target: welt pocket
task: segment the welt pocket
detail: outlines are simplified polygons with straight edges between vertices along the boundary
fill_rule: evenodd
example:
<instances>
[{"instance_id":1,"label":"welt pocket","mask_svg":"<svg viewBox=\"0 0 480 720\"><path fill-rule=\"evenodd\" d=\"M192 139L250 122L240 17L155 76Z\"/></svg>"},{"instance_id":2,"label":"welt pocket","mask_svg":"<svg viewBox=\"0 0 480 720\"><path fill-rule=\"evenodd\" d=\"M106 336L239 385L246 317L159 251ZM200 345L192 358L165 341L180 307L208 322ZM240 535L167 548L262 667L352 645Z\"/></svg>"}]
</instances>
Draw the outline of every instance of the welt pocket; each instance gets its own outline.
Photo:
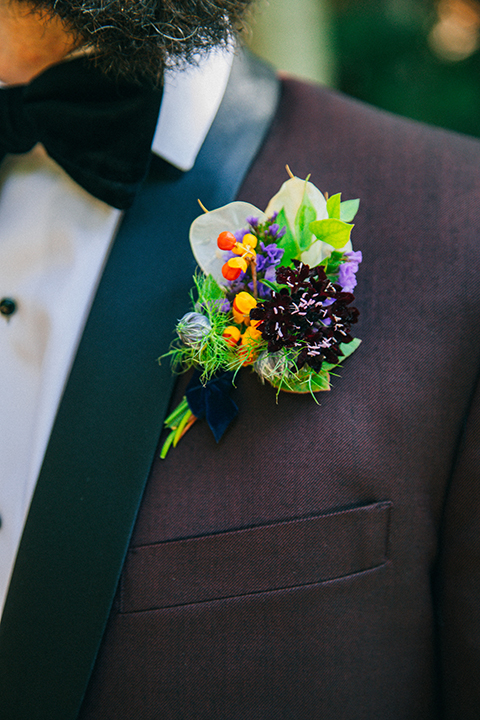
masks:
<instances>
[{"instance_id":1,"label":"welt pocket","mask_svg":"<svg viewBox=\"0 0 480 720\"><path fill-rule=\"evenodd\" d=\"M137 612L295 587L337 579L383 565L386 559L391 501L383 501L330 513L239 530L136 547L128 552L122 576L121 595L121 613Z\"/></svg>"}]
</instances>

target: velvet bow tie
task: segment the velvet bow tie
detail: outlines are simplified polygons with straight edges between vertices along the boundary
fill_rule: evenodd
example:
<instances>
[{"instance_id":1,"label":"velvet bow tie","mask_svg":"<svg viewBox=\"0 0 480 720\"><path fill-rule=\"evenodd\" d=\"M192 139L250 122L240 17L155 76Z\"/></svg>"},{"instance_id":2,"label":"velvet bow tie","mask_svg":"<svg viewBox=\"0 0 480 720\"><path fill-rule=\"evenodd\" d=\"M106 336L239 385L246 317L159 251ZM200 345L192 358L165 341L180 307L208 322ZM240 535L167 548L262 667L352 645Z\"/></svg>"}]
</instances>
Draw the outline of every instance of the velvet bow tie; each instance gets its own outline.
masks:
<instances>
[{"instance_id":1,"label":"velvet bow tie","mask_svg":"<svg viewBox=\"0 0 480 720\"><path fill-rule=\"evenodd\" d=\"M51 67L27 85L0 89L0 162L7 153L26 153L37 143L41 142L50 156L78 183L90 193L110 205L122 209L130 206L141 183L147 173L162 94L162 90L145 85L105 77L95 66L92 60L82 57Z\"/></svg>"}]
</instances>

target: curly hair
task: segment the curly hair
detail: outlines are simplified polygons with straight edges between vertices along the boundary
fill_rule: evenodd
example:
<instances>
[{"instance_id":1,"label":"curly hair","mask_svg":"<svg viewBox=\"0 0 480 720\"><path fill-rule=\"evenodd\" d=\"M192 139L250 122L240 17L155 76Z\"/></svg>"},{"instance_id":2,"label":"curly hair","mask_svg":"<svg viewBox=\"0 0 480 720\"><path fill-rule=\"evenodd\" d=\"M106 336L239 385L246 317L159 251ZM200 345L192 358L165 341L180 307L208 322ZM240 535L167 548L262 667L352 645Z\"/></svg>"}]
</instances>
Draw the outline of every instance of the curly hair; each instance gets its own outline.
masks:
<instances>
[{"instance_id":1,"label":"curly hair","mask_svg":"<svg viewBox=\"0 0 480 720\"><path fill-rule=\"evenodd\" d=\"M244 25L247 8L252 5L252 0L25 0L37 10L58 16L64 21L67 28L77 37L79 45L87 45L93 49L97 63L104 72L136 80L143 79L158 83L166 67L192 62L193 56L216 46L225 45Z\"/></svg>"}]
</instances>

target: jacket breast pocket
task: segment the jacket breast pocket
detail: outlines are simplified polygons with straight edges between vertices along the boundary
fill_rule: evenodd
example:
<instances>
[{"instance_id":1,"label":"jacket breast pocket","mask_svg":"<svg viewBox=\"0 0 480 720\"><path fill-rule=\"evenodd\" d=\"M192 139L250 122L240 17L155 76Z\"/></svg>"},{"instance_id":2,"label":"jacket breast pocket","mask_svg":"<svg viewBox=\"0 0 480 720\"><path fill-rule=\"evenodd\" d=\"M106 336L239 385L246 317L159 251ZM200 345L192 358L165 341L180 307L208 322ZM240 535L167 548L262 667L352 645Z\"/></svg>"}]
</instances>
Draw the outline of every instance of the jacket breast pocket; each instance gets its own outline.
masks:
<instances>
[{"instance_id":1,"label":"jacket breast pocket","mask_svg":"<svg viewBox=\"0 0 480 720\"><path fill-rule=\"evenodd\" d=\"M387 561L388 533L391 501L384 501L336 512L233 531L136 547L129 551L122 576L120 612L127 613L152 610L303 586L345 577L381 566Z\"/></svg>"}]
</instances>

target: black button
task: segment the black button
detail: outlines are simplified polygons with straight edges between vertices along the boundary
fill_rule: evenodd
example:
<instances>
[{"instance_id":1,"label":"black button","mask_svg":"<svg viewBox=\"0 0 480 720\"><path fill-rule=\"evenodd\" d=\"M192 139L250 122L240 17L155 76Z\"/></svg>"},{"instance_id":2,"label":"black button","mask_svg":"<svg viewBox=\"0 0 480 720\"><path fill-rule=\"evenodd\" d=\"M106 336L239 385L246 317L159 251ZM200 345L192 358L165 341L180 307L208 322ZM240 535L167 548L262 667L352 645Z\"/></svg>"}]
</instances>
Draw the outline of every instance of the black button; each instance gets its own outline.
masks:
<instances>
[{"instance_id":1,"label":"black button","mask_svg":"<svg viewBox=\"0 0 480 720\"><path fill-rule=\"evenodd\" d=\"M7 317L11 316L17 310L17 306L14 300L10 298L4 298L0 300L0 313Z\"/></svg>"}]
</instances>

